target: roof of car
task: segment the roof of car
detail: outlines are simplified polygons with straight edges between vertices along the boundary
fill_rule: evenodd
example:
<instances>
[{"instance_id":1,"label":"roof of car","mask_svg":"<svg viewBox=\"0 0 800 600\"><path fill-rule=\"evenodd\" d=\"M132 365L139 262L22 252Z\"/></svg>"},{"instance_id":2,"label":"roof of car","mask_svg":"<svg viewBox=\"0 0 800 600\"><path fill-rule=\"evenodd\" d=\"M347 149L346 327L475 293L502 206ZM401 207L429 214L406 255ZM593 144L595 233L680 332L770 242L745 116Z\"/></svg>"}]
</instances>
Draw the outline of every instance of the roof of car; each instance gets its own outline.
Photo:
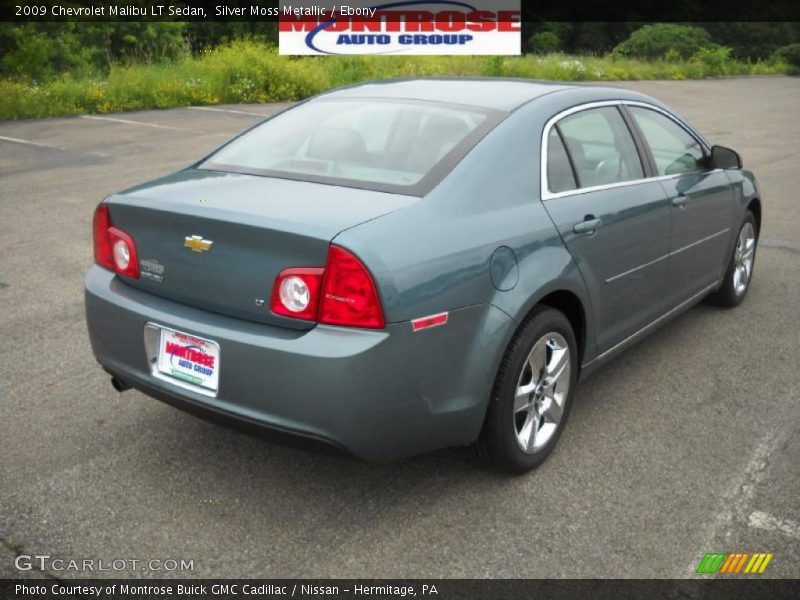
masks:
<instances>
[{"instance_id":1,"label":"roof of car","mask_svg":"<svg viewBox=\"0 0 800 600\"><path fill-rule=\"evenodd\" d=\"M386 80L364 83L334 90L324 96L412 99L416 100L464 104L505 111L510 111L536 98L556 91L578 87L574 85L519 79L477 78L423 78L419 79Z\"/></svg>"}]
</instances>

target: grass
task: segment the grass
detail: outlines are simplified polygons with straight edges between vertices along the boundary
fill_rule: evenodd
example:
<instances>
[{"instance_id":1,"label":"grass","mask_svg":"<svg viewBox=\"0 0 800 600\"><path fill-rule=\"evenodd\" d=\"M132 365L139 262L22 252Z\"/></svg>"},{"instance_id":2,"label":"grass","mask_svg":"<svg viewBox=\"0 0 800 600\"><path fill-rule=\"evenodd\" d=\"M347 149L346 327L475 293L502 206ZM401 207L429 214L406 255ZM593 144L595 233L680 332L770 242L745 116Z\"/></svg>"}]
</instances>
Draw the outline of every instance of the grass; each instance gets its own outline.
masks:
<instances>
[{"instance_id":1,"label":"grass","mask_svg":"<svg viewBox=\"0 0 800 600\"><path fill-rule=\"evenodd\" d=\"M69 75L44 83L0 80L0 119L17 119L185 106L298 100L334 87L374 79L421 76L485 76L514 77L566 81L608 81L654 79L693 79L731 75L770 75L788 73L787 64L780 62L741 62L717 57L708 59L644 61L624 58L562 55L506 57L501 56L401 57L312 57L296 58L279 56L275 47L259 41L240 40L193 57L187 57L172 63L114 67L105 78L75 78Z\"/></svg>"}]
</instances>

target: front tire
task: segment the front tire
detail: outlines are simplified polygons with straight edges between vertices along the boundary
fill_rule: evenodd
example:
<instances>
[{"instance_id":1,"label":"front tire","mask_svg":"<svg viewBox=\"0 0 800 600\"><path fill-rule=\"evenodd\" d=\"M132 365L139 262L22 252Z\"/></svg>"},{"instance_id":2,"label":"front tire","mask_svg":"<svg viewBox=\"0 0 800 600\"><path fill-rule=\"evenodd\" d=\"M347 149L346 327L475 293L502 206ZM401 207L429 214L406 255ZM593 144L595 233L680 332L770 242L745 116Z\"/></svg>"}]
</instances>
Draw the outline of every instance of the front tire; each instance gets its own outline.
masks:
<instances>
[{"instance_id":1,"label":"front tire","mask_svg":"<svg viewBox=\"0 0 800 600\"><path fill-rule=\"evenodd\" d=\"M493 467L509 473L525 473L542 463L554 448L566 423L577 382L578 368L578 354L575 336L569 321L561 312L548 306L538 306L510 343L498 372L481 434L474 447L476 454Z\"/></svg>"},{"instance_id":2,"label":"front tire","mask_svg":"<svg viewBox=\"0 0 800 600\"><path fill-rule=\"evenodd\" d=\"M757 243L756 222L752 213L748 211L740 228L736 243L720 288L708 298L712 303L729 308L738 306L745 299L752 277Z\"/></svg>"}]
</instances>

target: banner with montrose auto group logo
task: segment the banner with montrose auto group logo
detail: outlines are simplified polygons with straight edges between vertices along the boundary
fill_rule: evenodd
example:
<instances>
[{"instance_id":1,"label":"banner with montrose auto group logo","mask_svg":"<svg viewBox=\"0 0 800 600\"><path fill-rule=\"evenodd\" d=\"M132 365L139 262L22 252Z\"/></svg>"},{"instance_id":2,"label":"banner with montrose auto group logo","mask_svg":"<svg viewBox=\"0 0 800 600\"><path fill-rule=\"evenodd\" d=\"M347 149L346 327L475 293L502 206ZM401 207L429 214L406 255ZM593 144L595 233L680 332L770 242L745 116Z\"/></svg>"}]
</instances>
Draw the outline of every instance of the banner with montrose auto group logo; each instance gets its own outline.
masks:
<instances>
[{"instance_id":1,"label":"banner with montrose auto group logo","mask_svg":"<svg viewBox=\"0 0 800 600\"><path fill-rule=\"evenodd\" d=\"M285 55L517 55L521 52L520 27L520 0L481 1L441 0L368 0L350 3L297 1L281 3L279 18L279 53Z\"/></svg>"}]
</instances>

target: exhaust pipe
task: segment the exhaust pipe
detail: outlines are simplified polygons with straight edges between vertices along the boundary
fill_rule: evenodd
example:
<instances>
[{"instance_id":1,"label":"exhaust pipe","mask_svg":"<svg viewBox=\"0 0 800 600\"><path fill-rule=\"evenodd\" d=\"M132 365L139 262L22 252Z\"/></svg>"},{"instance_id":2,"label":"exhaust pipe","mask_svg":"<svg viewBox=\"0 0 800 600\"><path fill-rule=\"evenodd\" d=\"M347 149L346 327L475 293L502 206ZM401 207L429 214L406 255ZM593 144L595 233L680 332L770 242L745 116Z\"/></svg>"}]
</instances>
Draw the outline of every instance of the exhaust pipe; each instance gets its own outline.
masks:
<instances>
[{"instance_id":1,"label":"exhaust pipe","mask_svg":"<svg viewBox=\"0 0 800 600\"><path fill-rule=\"evenodd\" d=\"M131 388L131 386L116 377L111 377L111 383L113 387L117 392L121 393Z\"/></svg>"}]
</instances>

